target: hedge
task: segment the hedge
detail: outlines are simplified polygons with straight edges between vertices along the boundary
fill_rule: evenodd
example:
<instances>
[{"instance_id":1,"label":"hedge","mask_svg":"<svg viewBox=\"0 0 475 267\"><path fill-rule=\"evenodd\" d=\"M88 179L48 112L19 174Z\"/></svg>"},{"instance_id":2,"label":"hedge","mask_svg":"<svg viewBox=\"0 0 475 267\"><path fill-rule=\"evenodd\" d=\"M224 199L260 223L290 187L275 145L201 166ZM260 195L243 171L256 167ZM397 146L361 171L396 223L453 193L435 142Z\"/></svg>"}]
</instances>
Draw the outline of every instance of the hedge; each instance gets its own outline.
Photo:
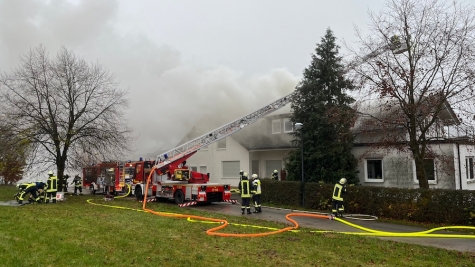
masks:
<instances>
[{"instance_id":1,"label":"hedge","mask_svg":"<svg viewBox=\"0 0 475 267\"><path fill-rule=\"evenodd\" d=\"M344 197L345 201L345 212L349 214L364 214L377 216L382 218L420 222L453 225L475 225L475 191L463 190L429 189L430 190L416 189L394 188L368 186L348 186L347 193ZM301 182L293 181L278 181L267 179L261 179L262 193L262 202L285 206L301 206ZM303 208L320 211L331 212L331 197L334 184L305 183L304 202Z\"/></svg>"}]
</instances>

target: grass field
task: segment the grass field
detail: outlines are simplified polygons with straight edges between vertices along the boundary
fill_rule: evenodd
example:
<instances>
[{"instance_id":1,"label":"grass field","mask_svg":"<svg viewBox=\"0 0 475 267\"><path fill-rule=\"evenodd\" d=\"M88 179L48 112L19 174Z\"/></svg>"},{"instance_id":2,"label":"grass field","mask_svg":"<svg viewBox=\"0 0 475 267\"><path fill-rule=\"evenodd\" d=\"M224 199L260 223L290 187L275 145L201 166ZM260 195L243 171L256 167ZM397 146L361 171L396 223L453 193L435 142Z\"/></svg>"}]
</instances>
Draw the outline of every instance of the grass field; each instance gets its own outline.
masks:
<instances>
[{"instance_id":1,"label":"grass field","mask_svg":"<svg viewBox=\"0 0 475 267\"><path fill-rule=\"evenodd\" d=\"M66 201L54 204L34 204L15 207L9 206L0 206L0 266L53 266L201 266L244 266L283 266L475 266L475 255L390 241L386 241L375 238L343 235L332 233L312 233L308 231L290 232L263 237L245 238L211 236L206 234L207 230L218 225L210 223L191 222L185 218L178 218L158 216L141 211L142 205L131 198L123 198L105 202L100 196L83 195L85 196L67 196ZM183 213L225 219L232 223L282 228L286 225L245 217L226 216L189 209L181 209L172 204L151 202L146 207L159 211L171 213ZM220 231L228 233L256 233L270 231L266 229L231 225ZM10 201L16 189L12 186L0 186L0 201ZM115 206L111 207L88 204L88 199L95 203Z\"/></svg>"}]
</instances>

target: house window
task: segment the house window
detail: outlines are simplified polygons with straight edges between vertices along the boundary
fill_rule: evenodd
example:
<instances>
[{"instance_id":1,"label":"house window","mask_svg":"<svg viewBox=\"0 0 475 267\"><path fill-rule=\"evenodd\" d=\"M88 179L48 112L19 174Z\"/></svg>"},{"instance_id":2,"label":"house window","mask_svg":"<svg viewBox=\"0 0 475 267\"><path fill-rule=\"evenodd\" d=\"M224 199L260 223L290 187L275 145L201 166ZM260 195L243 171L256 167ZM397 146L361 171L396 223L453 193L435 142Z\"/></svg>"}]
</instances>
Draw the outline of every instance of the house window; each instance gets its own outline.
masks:
<instances>
[{"instance_id":1,"label":"house window","mask_svg":"<svg viewBox=\"0 0 475 267\"><path fill-rule=\"evenodd\" d=\"M436 175L435 159L424 159L424 168L426 173L427 179L429 184L437 184ZM417 175L415 170L416 170L415 166L415 162L413 162L414 172L414 182L418 183L418 180Z\"/></svg>"},{"instance_id":2,"label":"house window","mask_svg":"<svg viewBox=\"0 0 475 267\"><path fill-rule=\"evenodd\" d=\"M473 180L474 178L474 166L473 162L474 158L472 157L466 157L466 176L467 180Z\"/></svg>"},{"instance_id":3,"label":"house window","mask_svg":"<svg viewBox=\"0 0 475 267\"><path fill-rule=\"evenodd\" d=\"M223 161L222 164L222 177L225 178L239 178L240 166L240 162L238 161Z\"/></svg>"},{"instance_id":4,"label":"house window","mask_svg":"<svg viewBox=\"0 0 475 267\"><path fill-rule=\"evenodd\" d=\"M272 120L272 132L273 134L277 134L281 133L281 121L280 119L278 120Z\"/></svg>"},{"instance_id":5,"label":"house window","mask_svg":"<svg viewBox=\"0 0 475 267\"><path fill-rule=\"evenodd\" d=\"M365 182L384 182L383 175L383 169L382 160L380 159L366 159L365 162Z\"/></svg>"},{"instance_id":6,"label":"house window","mask_svg":"<svg viewBox=\"0 0 475 267\"><path fill-rule=\"evenodd\" d=\"M218 150L222 149L226 149L226 138L224 138L219 140L218 141L217 146Z\"/></svg>"},{"instance_id":7,"label":"house window","mask_svg":"<svg viewBox=\"0 0 475 267\"><path fill-rule=\"evenodd\" d=\"M200 166L199 168L199 172L205 174L207 173L207 167L205 166Z\"/></svg>"},{"instance_id":8,"label":"house window","mask_svg":"<svg viewBox=\"0 0 475 267\"><path fill-rule=\"evenodd\" d=\"M424 166L426 174L428 181L435 181L435 168L434 159L424 159Z\"/></svg>"},{"instance_id":9,"label":"house window","mask_svg":"<svg viewBox=\"0 0 475 267\"><path fill-rule=\"evenodd\" d=\"M288 118L287 118L283 120L284 124L284 132L286 133L293 132L293 125L292 121Z\"/></svg>"},{"instance_id":10,"label":"house window","mask_svg":"<svg viewBox=\"0 0 475 267\"><path fill-rule=\"evenodd\" d=\"M190 167L192 171L197 171L197 167L196 166L192 166Z\"/></svg>"}]
</instances>

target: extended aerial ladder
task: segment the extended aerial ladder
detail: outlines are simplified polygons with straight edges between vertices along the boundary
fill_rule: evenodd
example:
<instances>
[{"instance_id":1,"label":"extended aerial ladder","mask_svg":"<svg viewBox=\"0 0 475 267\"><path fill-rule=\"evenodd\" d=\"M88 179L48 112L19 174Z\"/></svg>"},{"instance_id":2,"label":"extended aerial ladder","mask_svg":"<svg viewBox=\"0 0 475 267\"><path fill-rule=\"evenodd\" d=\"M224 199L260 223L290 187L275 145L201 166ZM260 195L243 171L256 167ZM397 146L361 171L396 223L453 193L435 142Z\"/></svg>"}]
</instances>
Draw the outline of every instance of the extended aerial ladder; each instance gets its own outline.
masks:
<instances>
[{"instance_id":1,"label":"extended aerial ladder","mask_svg":"<svg viewBox=\"0 0 475 267\"><path fill-rule=\"evenodd\" d=\"M269 114L278 110L288 104L292 98L299 90L295 90L295 91L261 108L238 119L186 143L172 149L157 156L156 165L154 166L158 169L165 167L169 164L192 154L199 150L199 149L207 146L237 132L247 126L255 122L259 119Z\"/></svg>"}]
</instances>

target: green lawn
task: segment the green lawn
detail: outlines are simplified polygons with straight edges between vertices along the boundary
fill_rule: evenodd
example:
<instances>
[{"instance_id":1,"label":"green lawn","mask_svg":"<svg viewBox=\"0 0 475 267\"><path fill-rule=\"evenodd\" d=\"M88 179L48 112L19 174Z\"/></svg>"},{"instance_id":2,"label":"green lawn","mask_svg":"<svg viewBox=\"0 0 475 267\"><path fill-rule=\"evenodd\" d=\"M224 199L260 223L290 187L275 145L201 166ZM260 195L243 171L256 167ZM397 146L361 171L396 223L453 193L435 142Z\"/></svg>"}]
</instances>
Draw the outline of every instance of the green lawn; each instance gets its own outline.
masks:
<instances>
[{"instance_id":1,"label":"green lawn","mask_svg":"<svg viewBox=\"0 0 475 267\"><path fill-rule=\"evenodd\" d=\"M219 224L212 223L194 222L184 218L162 217L141 211L142 204L131 198L123 198L105 202L100 196L67 196L66 201L54 204L34 204L18 207L0 206L0 266L55 266L227 266L253 266L435 266L475 266L475 255L434 248L381 240L376 238L344 235L332 233L312 233L308 231L290 232L263 237L245 238L211 236L206 234L207 230ZM189 209L181 209L172 204L151 202L146 207L159 211L175 213L187 212L188 214L227 219L229 223L252 225L277 228L282 228L286 225L245 217L226 216ZM221 231L225 233L259 233L269 229L231 225ZM11 201L16 189L11 186L0 186L0 201ZM95 203L116 206L110 207L87 204L89 198Z\"/></svg>"}]
</instances>

